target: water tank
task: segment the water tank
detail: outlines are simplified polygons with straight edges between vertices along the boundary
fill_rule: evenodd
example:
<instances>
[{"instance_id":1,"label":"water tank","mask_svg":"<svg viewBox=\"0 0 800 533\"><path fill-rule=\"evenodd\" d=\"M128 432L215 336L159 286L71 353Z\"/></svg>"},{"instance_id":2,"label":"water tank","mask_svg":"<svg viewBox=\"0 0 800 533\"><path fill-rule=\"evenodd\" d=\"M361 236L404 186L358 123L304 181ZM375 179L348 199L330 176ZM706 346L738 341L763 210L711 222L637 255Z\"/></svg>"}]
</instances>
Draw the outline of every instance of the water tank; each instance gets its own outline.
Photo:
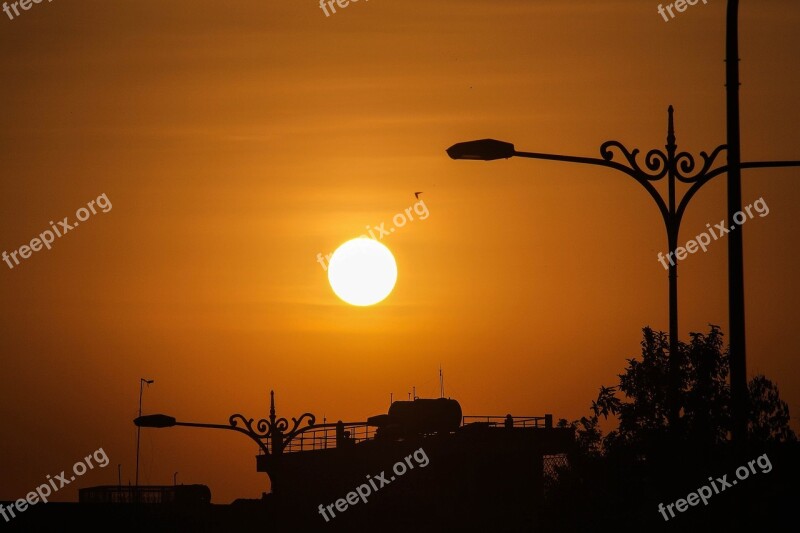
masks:
<instances>
[{"instance_id":1,"label":"water tank","mask_svg":"<svg viewBox=\"0 0 800 533\"><path fill-rule=\"evenodd\" d=\"M444 432L450 432L458 429L462 420L462 411L460 405L456 400L443 398L436 399L417 399L413 401L397 401L392 403L388 413L391 422L400 426L405 433L414 434Z\"/></svg>"}]
</instances>

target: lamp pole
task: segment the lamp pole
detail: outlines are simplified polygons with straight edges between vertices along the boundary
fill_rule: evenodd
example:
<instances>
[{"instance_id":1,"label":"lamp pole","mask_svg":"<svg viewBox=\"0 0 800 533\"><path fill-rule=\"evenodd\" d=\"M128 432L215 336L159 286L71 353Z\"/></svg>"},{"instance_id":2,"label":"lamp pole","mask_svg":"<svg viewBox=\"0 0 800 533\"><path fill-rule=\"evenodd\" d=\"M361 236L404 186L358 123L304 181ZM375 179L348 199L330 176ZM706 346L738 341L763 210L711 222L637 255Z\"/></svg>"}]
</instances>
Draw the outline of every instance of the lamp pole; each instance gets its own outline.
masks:
<instances>
[{"instance_id":1,"label":"lamp pole","mask_svg":"<svg viewBox=\"0 0 800 533\"><path fill-rule=\"evenodd\" d=\"M137 493L138 495L139 477L139 468L140 446L140 428L138 425L137 428L136 459L136 464L135 485L137 489ZM152 380L148 380L144 378L140 378L140 388L138 416L141 417L142 415L142 403L143 389L145 384L149 385L155 382Z\"/></svg>"},{"instance_id":2,"label":"lamp pole","mask_svg":"<svg viewBox=\"0 0 800 533\"><path fill-rule=\"evenodd\" d=\"M741 229L729 233L728 252L729 326L730 332L729 364L730 368L732 431L732 438L735 443L742 444L747 439L748 399L746 363L745 310L743 252L743 234ZM727 7L726 36L726 78L728 162L727 183L727 222L729 227L735 227L734 215L741 210L741 174L739 76L738 31L738 0L728 0Z\"/></svg>"}]
</instances>

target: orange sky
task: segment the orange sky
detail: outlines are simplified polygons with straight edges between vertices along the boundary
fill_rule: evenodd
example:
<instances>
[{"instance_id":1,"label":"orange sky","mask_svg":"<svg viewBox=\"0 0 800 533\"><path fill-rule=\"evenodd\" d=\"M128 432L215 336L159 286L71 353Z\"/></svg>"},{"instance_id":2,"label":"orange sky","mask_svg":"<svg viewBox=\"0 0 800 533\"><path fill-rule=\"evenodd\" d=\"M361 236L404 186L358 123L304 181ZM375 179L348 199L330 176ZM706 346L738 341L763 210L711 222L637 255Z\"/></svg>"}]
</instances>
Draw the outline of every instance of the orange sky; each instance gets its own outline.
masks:
<instances>
[{"instance_id":1,"label":"orange sky","mask_svg":"<svg viewBox=\"0 0 800 533\"><path fill-rule=\"evenodd\" d=\"M655 1L463 1L377 0L357 2L327 18L314 0L267 2L85 0L37 4L13 20L0 13L1 139L0 250L12 251L105 192L112 205L12 270L1 263L0 500L16 499L101 446L112 462L60 491L55 499L74 500L80 487L116 482L120 463L124 482L134 477L136 411L140 376L157 380L145 393L144 409L192 421L225 423L230 414L267 415L269 389L275 388L279 414L293 417L305 411L350 421L386 411L390 395L438 395L438 366L444 367L446 394L460 400L466 414L583 416L601 384L611 385L638 348L643 325L667 330L667 275L655 256L667 247L660 215L640 184L612 170L540 161L454 162L443 151L454 142L487 137L510 140L521 150L597 156L601 142L612 138L645 150L665 145L667 105L675 105L678 148L696 153L724 143L724 1L696 5L667 23L657 14ZM743 203L763 197L771 213L745 223L748 371L775 379L795 416L800 410L800 378L793 328L798 318L797 237L800 197L797 169L744 171ZM741 20L743 160L800 159L800 70L798 66L800 7L787 0L742 1ZM178 428L143 431L141 481L155 483L208 483L215 503L259 495L268 487L266 475L255 472L255 444L233 433ZM375 307L351 307L336 299L316 258L411 206L421 190L430 214L382 240L397 256L399 279L393 295ZM720 241L680 263L681 338L714 322L727 331L726 241ZM683 223L681 243L725 217L725 178L716 178L695 198Z\"/></svg>"}]
</instances>

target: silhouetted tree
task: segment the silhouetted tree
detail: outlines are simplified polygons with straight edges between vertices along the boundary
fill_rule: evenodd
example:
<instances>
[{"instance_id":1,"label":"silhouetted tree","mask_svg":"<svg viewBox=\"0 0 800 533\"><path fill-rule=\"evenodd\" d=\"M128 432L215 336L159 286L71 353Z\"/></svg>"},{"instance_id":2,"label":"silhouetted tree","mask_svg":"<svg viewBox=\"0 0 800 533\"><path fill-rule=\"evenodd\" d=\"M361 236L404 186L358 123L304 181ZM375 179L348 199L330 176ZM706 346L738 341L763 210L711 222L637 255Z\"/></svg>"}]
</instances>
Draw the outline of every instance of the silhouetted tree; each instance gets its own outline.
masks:
<instances>
[{"instance_id":1,"label":"silhouetted tree","mask_svg":"<svg viewBox=\"0 0 800 533\"><path fill-rule=\"evenodd\" d=\"M562 428L569 427L575 431L576 446L579 456L586 458L596 458L601 456L603 452L602 445L602 432L599 427L598 415L587 418L583 417L577 421L569 422L564 419L558 421L557 427Z\"/></svg>"},{"instance_id":2,"label":"silhouetted tree","mask_svg":"<svg viewBox=\"0 0 800 533\"><path fill-rule=\"evenodd\" d=\"M684 358L686 366L680 396L684 414L680 420L682 431L689 440L706 445L714 445L726 441L731 422L730 415L730 388L727 380L729 373L729 351L723 347L723 336L718 326L712 325L708 335L697 333L690 333L691 340L688 345L680 345L685 352Z\"/></svg>"},{"instance_id":3,"label":"silhouetted tree","mask_svg":"<svg viewBox=\"0 0 800 533\"><path fill-rule=\"evenodd\" d=\"M597 399L591 403L592 418L581 418L570 425L576 429L579 450L592 455L613 450L619 451L625 449L639 453L646 453L669 437L707 448L727 441L731 424L730 414L729 353L723 342L723 335L718 325L710 325L709 334L690 333L691 342L678 342L679 401L681 414L674 428L669 428L667 400L669 381L670 348L668 335L645 326L641 346L641 358L630 358L617 388L601 386ZM780 399L777 387L763 376L756 376L750 383L750 437L758 442L795 440L795 436L789 425L789 407ZM603 438L598 426L599 416L607 418L610 414L618 419L618 427ZM624 400L617 397L616 392L624 394Z\"/></svg>"},{"instance_id":4,"label":"silhouetted tree","mask_svg":"<svg viewBox=\"0 0 800 533\"><path fill-rule=\"evenodd\" d=\"M545 487L546 519L554 531L587 531L620 523L635 524L643 531L660 531L665 524L656 509L656 503L671 501L693 485L689 480L727 471L742 464L737 447L725 446L730 436L730 418L729 355L719 327L711 325L708 333L691 333L689 342L679 343L677 353L671 355L668 335L644 327L640 356L629 359L617 385L601 387L588 416L572 422L561 420L557 425L575 430L576 446L568 455L568 465L557 469L557 476L548 479ZM688 513L680 518L689 532L720 529L740 530L743 516L760 527L789 505L797 471L797 445L795 435L789 427L789 407L780 399L777 387L762 375L750 380L750 437L755 449L763 450L765 442L780 443L768 447L770 460L781 465L781 473L771 478L763 477L763 483L748 482L740 500L722 500L700 513ZM670 427L667 405L670 357L677 357L680 415L674 426ZM617 426L605 436L600 428L601 419L616 418Z\"/></svg>"},{"instance_id":5,"label":"silhouetted tree","mask_svg":"<svg viewBox=\"0 0 800 533\"><path fill-rule=\"evenodd\" d=\"M757 375L748 384L750 400L749 411L749 439L761 442L792 442L797 440L795 434L789 427L790 416L788 405L780 399L778 387L763 375Z\"/></svg>"}]
</instances>

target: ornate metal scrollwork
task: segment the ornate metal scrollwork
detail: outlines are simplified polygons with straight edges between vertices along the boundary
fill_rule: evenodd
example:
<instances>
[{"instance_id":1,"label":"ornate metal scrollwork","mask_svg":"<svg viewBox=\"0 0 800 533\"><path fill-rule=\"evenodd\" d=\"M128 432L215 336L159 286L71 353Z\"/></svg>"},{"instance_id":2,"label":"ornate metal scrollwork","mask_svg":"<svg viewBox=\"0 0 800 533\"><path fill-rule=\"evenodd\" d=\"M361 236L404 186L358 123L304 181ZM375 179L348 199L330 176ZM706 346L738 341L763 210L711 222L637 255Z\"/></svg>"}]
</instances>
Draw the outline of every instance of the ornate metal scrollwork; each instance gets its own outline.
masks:
<instances>
[{"instance_id":1,"label":"ornate metal scrollwork","mask_svg":"<svg viewBox=\"0 0 800 533\"><path fill-rule=\"evenodd\" d=\"M307 426L313 426L316 420L314 415L310 413L304 413L298 418L292 418L292 424L293 422L292 430L288 432L285 432L285 427L283 430L285 436L294 436L296 433L304 418L308 418ZM288 429L288 424L286 426Z\"/></svg>"},{"instance_id":2,"label":"ornate metal scrollwork","mask_svg":"<svg viewBox=\"0 0 800 533\"><path fill-rule=\"evenodd\" d=\"M669 158L663 151L655 149L651 150L646 154L644 162L648 171L643 170L636 159L641 150L637 149L629 150L619 141L611 140L602 144L600 150L601 156L605 161L612 162L614 157L614 153L611 148L617 148L628 162L629 168L640 177L650 181L656 181L664 177L669 170Z\"/></svg>"},{"instance_id":3,"label":"ornate metal scrollwork","mask_svg":"<svg viewBox=\"0 0 800 533\"><path fill-rule=\"evenodd\" d=\"M698 165L693 155L687 152L676 153L676 149L672 105L668 109L669 118L666 151L655 149L649 150L644 159L644 169L637 160L640 150L636 149L630 150L618 141L613 140L603 143L600 148L601 157L608 163L616 163L618 168L627 172L641 182L652 181L657 181L665 177L687 183L694 183L706 180L710 173L714 175L720 174L720 169L710 170L721 152L728 149L726 145L719 146L712 151L710 155L705 151L699 152L702 163L698 171L694 172ZM627 168L621 168L622 163L614 161L615 151L617 149L627 162Z\"/></svg>"},{"instance_id":4,"label":"ornate metal scrollwork","mask_svg":"<svg viewBox=\"0 0 800 533\"><path fill-rule=\"evenodd\" d=\"M710 155L703 151L699 152L704 163L698 172L693 175L689 176L694 170L695 166L695 161L693 156L686 152L682 152L676 155L674 161L676 178L683 183L693 183L704 178L708 173L717 158L722 151L727 150L727 145L720 145Z\"/></svg>"},{"instance_id":5,"label":"ornate metal scrollwork","mask_svg":"<svg viewBox=\"0 0 800 533\"><path fill-rule=\"evenodd\" d=\"M230 416L229 421L230 425L235 428L239 426L239 421L246 429L247 433L255 437L266 439L271 435L272 430L272 426L269 420L265 419L260 419L255 425L255 429L253 428L254 422L253 418L246 419L242 414L235 414Z\"/></svg>"},{"instance_id":6,"label":"ornate metal scrollwork","mask_svg":"<svg viewBox=\"0 0 800 533\"><path fill-rule=\"evenodd\" d=\"M229 422L231 428L246 434L261 444L262 449L267 453L273 455L279 455L296 435L303 430L315 425L316 417L310 413L303 413L299 418L292 417L292 427L289 431L290 422L285 417L275 418L274 391L271 391L270 419L263 418L256 421L252 418L247 418L241 414L230 415ZM304 419L307 419L305 428L300 427ZM261 441L273 444L271 449Z\"/></svg>"}]
</instances>

